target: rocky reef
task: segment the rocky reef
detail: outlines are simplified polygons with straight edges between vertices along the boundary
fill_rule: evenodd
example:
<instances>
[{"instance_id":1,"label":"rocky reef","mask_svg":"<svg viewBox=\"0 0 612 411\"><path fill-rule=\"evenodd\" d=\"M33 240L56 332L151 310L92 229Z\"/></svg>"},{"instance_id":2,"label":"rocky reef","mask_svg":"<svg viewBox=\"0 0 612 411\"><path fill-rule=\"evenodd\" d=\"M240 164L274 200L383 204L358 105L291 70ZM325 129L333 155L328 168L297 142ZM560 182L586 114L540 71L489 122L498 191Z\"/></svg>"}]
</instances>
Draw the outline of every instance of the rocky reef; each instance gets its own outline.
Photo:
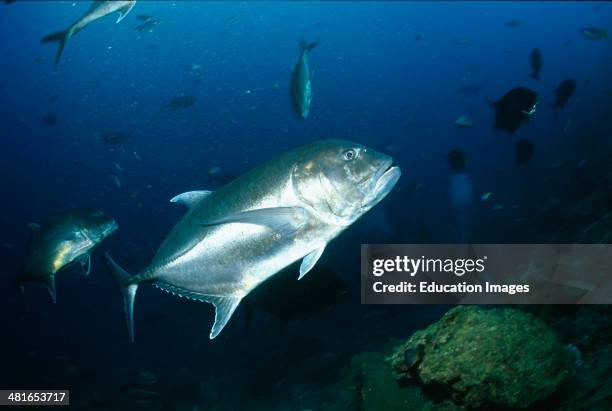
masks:
<instances>
[{"instance_id":1,"label":"rocky reef","mask_svg":"<svg viewBox=\"0 0 612 411\"><path fill-rule=\"evenodd\" d=\"M364 353L354 356L348 369L347 382L358 393L361 409L367 411L390 410L564 410L612 410L612 311L610 306L535 306L492 308L486 309L473 306L462 306L451 309L437 322L415 333L405 341L390 341L378 351Z\"/></svg>"},{"instance_id":2,"label":"rocky reef","mask_svg":"<svg viewBox=\"0 0 612 411\"><path fill-rule=\"evenodd\" d=\"M570 354L547 325L533 316L516 309L494 309L486 310L475 307L457 307L446 313L440 321L423 330L416 332L407 342L396 347L391 362L392 371L397 382L401 385L418 383L435 398L450 398L454 403L475 409L485 405L496 405L515 408L524 408L550 397L569 376L572 365Z\"/></svg>"}]
</instances>

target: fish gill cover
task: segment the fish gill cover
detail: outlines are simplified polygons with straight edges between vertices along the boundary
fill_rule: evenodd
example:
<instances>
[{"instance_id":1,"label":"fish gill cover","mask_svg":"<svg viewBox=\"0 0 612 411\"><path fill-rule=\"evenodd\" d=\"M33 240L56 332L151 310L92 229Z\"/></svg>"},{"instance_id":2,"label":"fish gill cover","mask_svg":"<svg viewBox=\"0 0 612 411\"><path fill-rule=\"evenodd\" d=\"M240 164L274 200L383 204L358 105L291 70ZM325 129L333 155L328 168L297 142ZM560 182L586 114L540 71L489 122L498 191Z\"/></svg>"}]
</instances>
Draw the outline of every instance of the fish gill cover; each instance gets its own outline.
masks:
<instances>
[{"instance_id":1,"label":"fish gill cover","mask_svg":"<svg viewBox=\"0 0 612 411\"><path fill-rule=\"evenodd\" d=\"M522 394L508 401L482 392L493 387L477 380L459 395L452 387L433 392L419 369L410 388L396 384L390 359L397 348L446 324L447 306L363 306L359 305L359 243L609 243L612 239L611 46L612 7L606 2L398 2L18 1L0 3L1 64L0 69L0 166L3 188L0 297L5 319L2 347L9 355L0 374L0 389L70 388L72 408L86 410L160 409L175 410L399 409L397 404L428 408L463 409L492 403L516 408L603 409L609 398L612 369L609 307L523 307L529 316L510 311L509 336L501 317L491 312L489 325L501 333L461 328L458 332L477 346L455 360L465 369L473 352L487 353L500 381L511 381L490 347L524 339L535 323L563 363L571 378L555 379L542 368L543 380L514 381L497 393L504 396L511 388ZM385 189L385 198L326 245L304 247L297 255L309 255L300 281L301 260L259 286L236 309L221 333L209 340L216 313L212 304L175 297L142 281L134 309L135 343L128 342L122 296L104 261L104 253L138 275L167 245L164 240L190 211L170 198L187 205L232 184L236 192L270 190L282 181L280 172L263 185L239 177L291 150L322 139L342 139L359 144L339 150L337 159L352 162L362 146L390 157L403 174L398 181L395 173L335 197L344 211L361 194ZM27 224L45 226L58 217L84 208L98 210L113 219L120 227L91 247L82 227L57 231L45 256L61 269L55 277L58 303L52 305L47 288L34 283L17 286L37 236ZM245 231L287 233L286 208ZM528 371L542 347L526 347L513 362ZM459 347L465 342L445 333L443 347ZM204 232L221 220L194 220ZM300 176L321 168L305 160ZM381 162L374 176L385 175L390 164ZM417 347L402 359L420 359ZM190 250L190 238L174 244ZM199 275L222 272L203 267ZM232 215L244 223L248 215Z\"/></svg>"}]
</instances>

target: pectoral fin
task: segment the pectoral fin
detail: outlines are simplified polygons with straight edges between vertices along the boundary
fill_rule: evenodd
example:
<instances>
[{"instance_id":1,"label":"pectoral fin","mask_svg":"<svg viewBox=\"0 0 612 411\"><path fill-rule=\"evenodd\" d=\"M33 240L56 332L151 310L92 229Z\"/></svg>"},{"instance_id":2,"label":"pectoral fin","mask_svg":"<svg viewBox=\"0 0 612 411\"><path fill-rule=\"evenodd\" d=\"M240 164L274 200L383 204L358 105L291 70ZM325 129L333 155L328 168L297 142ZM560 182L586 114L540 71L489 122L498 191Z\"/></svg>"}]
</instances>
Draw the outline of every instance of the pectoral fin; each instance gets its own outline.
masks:
<instances>
[{"instance_id":1,"label":"pectoral fin","mask_svg":"<svg viewBox=\"0 0 612 411\"><path fill-rule=\"evenodd\" d=\"M50 294L53 304L56 304L56 292L55 275L50 275L44 283L43 281L43 283L48 290Z\"/></svg>"},{"instance_id":2,"label":"pectoral fin","mask_svg":"<svg viewBox=\"0 0 612 411\"><path fill-rule=\"evenodd\" d=\"M91 266L91 256L88 252L87 255L86 253L81 261L81 265L84 266L86 266L86 271L85 269L84 275L88 275L90 274Z\"/></svg>"},{"instance_id":3,"label":"pectoral fin","mask_svg":"<svg viewBox=\"0 0 612 411\"><path fill-rule=\"evenodd\" d=\"M242 299L241 297L219 296L208 295L203 297L204 300L214 305L215 309L215 320L209 336L212 340L221 332L233 314L238 305Z\"/></svg>"},{"instance_id":4,"label":"pectoral fin","mask_svg":"<svg viewBox=\"0 0 612 411\"><path fill-rule=\"evenodd\" d=\"M306 220L306 210L300 207L277 207L275 208L268 208L258 209L230 214L225 217L212 221L203 223L204 226L210 226L231 223L240 223L260 225L268 227L285 235L290 235L296 231Z\"/></svg>"},{"instance_id":5,"label":"pectoral fin","mask_svg":"<svg viewBox=\"0 0 612 411\"><path fill-rule=\"evenodd\" d=\"M303 278L314 266L321 256L325 248L325 245L313 251L304 257L301 264L300 268L300 272L298 280Z\"/></svg>"},{"instance_id":6,"label":"pectoral fin","mask_svg":"<svg viewBox=\"0 0 612 411\"><path fill-rule=\"evenodd\" d=\"M175 203L179 203L183 204L189 208L191 208L210 195L213 191L202 190L197 191L191 191L180 194L172 198L169 202Z\"/></svg>"},{"instance_id":7,"label":"pectoral fin","mask_svg":"<svg viewBox=\"0 0 612 411\"><path fill-rule=\"evenodd\" d=\"M131 3L120 9L119 10L120 15L119 16L116 22L117 23L121 22L127 15L132 9L136 3L136 1L131 2Z\"/></svg>"}]
</instances>

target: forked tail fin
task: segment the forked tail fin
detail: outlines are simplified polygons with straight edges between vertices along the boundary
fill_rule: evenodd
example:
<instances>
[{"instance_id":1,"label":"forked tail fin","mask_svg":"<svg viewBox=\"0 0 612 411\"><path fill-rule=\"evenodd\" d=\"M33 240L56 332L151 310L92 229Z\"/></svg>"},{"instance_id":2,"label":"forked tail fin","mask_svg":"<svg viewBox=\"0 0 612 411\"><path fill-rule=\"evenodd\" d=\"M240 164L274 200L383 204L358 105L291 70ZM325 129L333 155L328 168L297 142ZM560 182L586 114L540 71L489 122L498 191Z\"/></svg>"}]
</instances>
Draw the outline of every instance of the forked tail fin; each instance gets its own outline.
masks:
<instances>
[{"instance_id":1,"label":"forked tail fin","mask_svg":"<svg viewBox=\"0 0 612 411\"><path fill-rule=\"evenodd\" d=\"M129 283L132 275L117 265L107 252L105 255L107 264L120 287L123 295L124 305L130 342L134 342L134 334L133 311L135 297L138 286L138 283Z\"/></svg>"},{"instance_id":2,"label":"forked tail fin","mask_svg":"<svg viewBox=\"0 0 612 411\"><path fill-rule=\"evenodd\" d=\"M301 49L302 47L303 53L307 53L309 52L317 45L318 41L319 40L308 42L302 38L299 43L300 43L300 45Z\"/></svg>"},{"instance_id":3,"label":"forked tail fin","mask_svg":"<svg viewBox=\"0 0 612 411\"><path fill-rule=\"evenodd\" d=\"M59 42L59 44L55 62L54 68L57 68L66 45L68 40L71 36L71 30L65 30L53 33L52 33L41 39L41 43Z\"/></svg>"}]
</instances>

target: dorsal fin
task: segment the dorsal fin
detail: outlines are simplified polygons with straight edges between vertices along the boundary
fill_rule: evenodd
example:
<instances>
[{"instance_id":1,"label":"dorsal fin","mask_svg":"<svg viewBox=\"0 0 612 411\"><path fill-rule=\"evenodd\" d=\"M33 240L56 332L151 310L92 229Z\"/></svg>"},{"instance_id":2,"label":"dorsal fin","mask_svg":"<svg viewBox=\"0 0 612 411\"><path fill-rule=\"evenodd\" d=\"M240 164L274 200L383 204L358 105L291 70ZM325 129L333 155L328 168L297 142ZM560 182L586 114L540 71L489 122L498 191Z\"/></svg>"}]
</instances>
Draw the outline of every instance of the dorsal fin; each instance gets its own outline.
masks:
<instances>
[{"instance_id":1,"label":"dorsal fin","mask_svg":"<svg viewBox=\"0 0 612 411\"><path fill-rule=\"evenodd\" d=\"M202 190L197 191L191 191L180 194L172 198L169 202L175 203L179 203L183 204L189 208L191 208L208 196L212 193L212 191Z\"/></svg>"}]
</instances>

